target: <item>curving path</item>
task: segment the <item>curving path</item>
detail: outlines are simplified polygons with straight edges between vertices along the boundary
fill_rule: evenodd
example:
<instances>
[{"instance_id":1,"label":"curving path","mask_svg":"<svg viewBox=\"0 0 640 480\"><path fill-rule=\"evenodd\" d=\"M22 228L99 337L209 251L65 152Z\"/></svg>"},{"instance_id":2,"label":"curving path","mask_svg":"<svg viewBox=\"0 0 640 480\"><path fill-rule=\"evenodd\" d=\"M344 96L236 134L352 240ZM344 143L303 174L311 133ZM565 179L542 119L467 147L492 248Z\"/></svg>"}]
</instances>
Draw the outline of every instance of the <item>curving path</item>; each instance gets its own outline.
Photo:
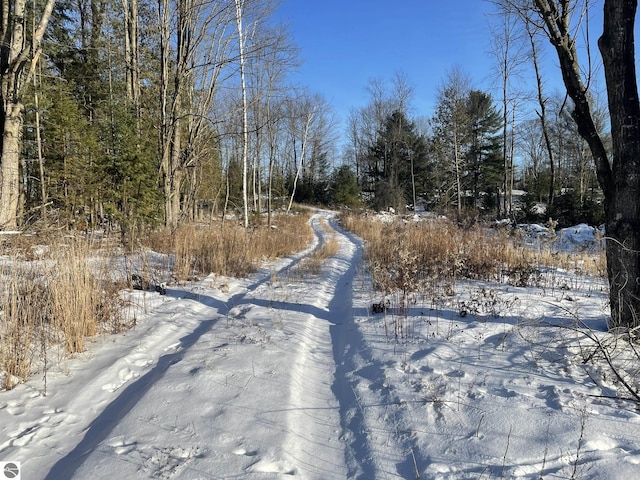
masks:
<instances>
[{"instance_id":1,"label":"curving path","mask_svg":"<svg viewBox=\"0 0 640 480\"><path fill-rule=\"evenodd\" d=\"M0 444L0 458L21 461L25 478L65 479L78 478L272 478L295 476L312 479L376 478L377 470L353 376L354 358L364 356L365 343L354 322L352 287L361 258L361 242L338 228L331 212L319 211L311 219L316 239L305 252L264 269L250 279L221 286L213 276L188 290L171 289L133 331L95 346L94 353L72 362L68 376L50 374L49 396L41 397L35 385L31 399L15 392L16 402L0 404L0 421L5 416L14 423L2 429L8 439ZM339 243L338 254L325 260L320 273L311 273L304 261L331 237ZM20 412L28 408L32 413L20 422Z\"/></svg>"}]
</instances>

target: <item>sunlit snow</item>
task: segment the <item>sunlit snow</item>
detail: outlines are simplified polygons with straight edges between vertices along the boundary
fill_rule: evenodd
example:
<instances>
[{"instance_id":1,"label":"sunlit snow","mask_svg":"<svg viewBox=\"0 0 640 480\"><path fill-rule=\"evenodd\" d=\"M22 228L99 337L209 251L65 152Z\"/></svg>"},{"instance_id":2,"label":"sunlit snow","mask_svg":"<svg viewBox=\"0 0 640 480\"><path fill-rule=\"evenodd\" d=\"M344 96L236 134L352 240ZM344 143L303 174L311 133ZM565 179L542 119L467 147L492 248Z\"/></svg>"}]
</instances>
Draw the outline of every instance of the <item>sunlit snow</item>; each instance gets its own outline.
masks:
<instances>
[{"instance_id":1,"label":"sunlit snow","mask_svg":"<svg viewBox=\"0 0 640 480\"><path fill-rule=\"evenodd\" d=\"M48 371L45 397L42 371L13 390L0 393L0 461L21 462L23 479L277 479L440 479L523 478L640 479L640 413L607 367L589 335L606 343L612 338L606 331L608 296L604 280L558 272L554 284L527 288L475 282L459 282L453 295L419 295L402 309L392 297L389 310L373 315L371 305L381 300L368 277L361 240L339 228L331 211L314 214L315 243L299 255L268 265L247 280L212 276L184 286L169 286L165 296L152 292L130 292L136 327L121 335L96 337L87 352L62 362L56 371ZM319 276L302 269L300 261L331 234L341 243L338 255L327 260ZM555 237L563 248L601 241L592 227L578 226ZM623 373L634 375L638 358L630 358ZM322 230L320 218L327 217L337 233Z\"/></svg>"}]
</instances>

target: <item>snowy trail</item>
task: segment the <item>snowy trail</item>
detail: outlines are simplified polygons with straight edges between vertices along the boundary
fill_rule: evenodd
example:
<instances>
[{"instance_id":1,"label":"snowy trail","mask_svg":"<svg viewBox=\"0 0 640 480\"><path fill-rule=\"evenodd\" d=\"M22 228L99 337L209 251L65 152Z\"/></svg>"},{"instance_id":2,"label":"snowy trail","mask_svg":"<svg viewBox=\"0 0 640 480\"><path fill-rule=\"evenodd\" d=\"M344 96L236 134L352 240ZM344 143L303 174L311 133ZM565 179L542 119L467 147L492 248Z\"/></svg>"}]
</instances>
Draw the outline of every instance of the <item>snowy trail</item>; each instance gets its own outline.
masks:
<instances>
[{"instance_id":1,"label":"snowy trail","mask_svg":"<svg viewBox=\"0 0 640 480\"><path fill-rule=\"evenodd\" d=\"M590 333L605 337L606 293L597 280L556 271L560 285L549 288L524 288L480 282L459 282L454 295L442 294L435 287L402 310L394 296L387 312L372 314L370 305L381 300L364 265L361 240L341 230L331 212L319 211L310 219L316 238L305 251L265 267L247 280L212 276L184 287L174 287L165 294L131 292L137 325L125 334L95 338L88 351L47 372L47 397L41 373L11 391L0 393L0 462L21 462L23 479L233 479L376 480L419 478L450 480L489 478L571 478L592 480L640 478L640 415L634 403L613 397L625 396L596 355L597 349L572 327L575 317L594 326ZM339 251L323 261L319 272L309 267L313 252L335 240ZM637 376L637 361L619 352L621 365ZM479 311L460 316L459 301L471 302Z\"/></svg>"},{"instance_id":2,"label":"snowy trail","mask_svg":"<svg viewBox=\"0 0 640 480\"><path fill-rule=\"evenodd\" d=\"M39 420L6 432L10 439L0 445L0 458L21 461L28 478L170 478L273 478L273 474L322 479L345 478L358 471L368 472L369 451L355 445L364 442L351 429L362 430L349 419L354 410L353 392L349 393L346 376L349 366L348 351L343 351L353 329L351 286L361 254L359 242L339 231L325 232L319 219L333 217L329 212L318 212L311 220L317 239L306 251L263 270L248 280L235 283L227 293L210 278L188 291L173 289L152 308L153 312L133 331L95 346L88 358L71 362L69 376L49 374L49 396L41 397L34 382L33 397L22 409L40 410ZM302 266L304 259L325 242L330 234L340 243L340 251L319 274L311 276ZM0 415L20 411L20 405L8 402Z\"/></svg>"}]
</instances>

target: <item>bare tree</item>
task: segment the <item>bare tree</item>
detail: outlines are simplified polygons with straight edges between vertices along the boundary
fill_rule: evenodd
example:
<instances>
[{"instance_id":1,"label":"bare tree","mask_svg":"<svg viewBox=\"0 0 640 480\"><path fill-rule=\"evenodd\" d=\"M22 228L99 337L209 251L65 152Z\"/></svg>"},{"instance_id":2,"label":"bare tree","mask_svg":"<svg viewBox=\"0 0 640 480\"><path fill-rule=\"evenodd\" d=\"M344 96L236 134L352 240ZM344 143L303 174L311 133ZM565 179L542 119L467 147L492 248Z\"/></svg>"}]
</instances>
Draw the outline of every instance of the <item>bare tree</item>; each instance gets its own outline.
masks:
<instances>
[{"instance_id":1,"label":"bare tree","mask_svg":"<svg viewBox=\"0 0 640 480\"><path fill-rule=\"evenodd\" d=\"M22 135L24 108L23 98L24 90L34 72L37 60L41 53L41 43L56 0L47 0L44 5L36 28L31 36L26 33L27 4L26 0L4 0L0 9L0 32L2 39L0 50L0 95L2 100L0 114L0 126L2 131L0 153L0 228L11 229L17 227L20 196L20 155L22 143ZM37 17L36 11L30 13Z\"/></svg>"},{"instance_id":2,"label":"bare tree","mask_svg":"<svg viewBox=\"0 0 640 480\"><path fill-rule=\"evenodd\" d=\"M638 0L605 0L603 31L598 43L604 66L612 141L612 157L610 158L597 126L589 96L590 68L583 69L578 56L578 37L590 7L590 0L534 0L533 4L513 3L521 15L542 27L556 52L567 93L573 102L572 116L580 134L588 144L594 161L598 180L604 194L607 265L610 288L611 328L623 327L633 329L640 326L640 281L640 148L640 103L638 94L634 45L634 28Z\"/></svg>"},{"instance_id":3,"label":"bare tree","mask_svg":"<svg viewBox=\"0 0 640 480\"><path fill-rule=\"evenodd\" d=\"M555 171L554 150L552 145L547 118L547 100L544 95L543 87L543 83L539 60L538 48L536 38L536 27L529 22L525 22L525 26L530 43L531 51L531 57L535 73L539 110L536 112L539 118L542 132L549 161L550 171L548 198L548 205L552 205L554 200L555 186L555 179L556 181Z\"/></svg>"},{"instance_id":4,"label":"bare tree","mask_svg":"<svg viewBox=\"0 0 640 480\"><path fill-rule=\"evenodd\" d=\"M175 227L181 219L184 202L184 190L188 168L196 168L200 153L196 147L204 145L199 140L201 136L210 140L212 129L220 120L212 107L226 68L230 69L229 76L234 73L230 67L238 57L231 51L238 36L232 27L236 22L236 12L234 0L219 2L194 2L190 0L158 0L158 28L160 40L160 170L164 197L165 225ZM187 197L193 198L193 192L187 192ZM204 151L210 150L205 144Z\"/></svg>"},{"instance_id":5,"label":"bare tree","mask_svg":"<svg viewBox=\"0 0 640 480\"><path fill-rule=\"evenodd\" d=\"M498 214L503 213L507 214L511 213L513 202L512 196L514 173L514 164L510 138L513 139L513 120L516 110L516 98L521 97L523 93L513 86L516 81L520 79L521 73L527 56L523 55L524 50L522 34L518 29L518 17L511 12L509 8L499 2L496 2L501 12L501 21L492 32L492 52L497 64L496 78L500 83L502 110L502 155L503 165L501 189L503 193L502 202L498 201ZM511 125L511 135L509 130Z\"/></svg>"},{"instance_id":6,"label":"bare tree","mask_svg":"<svg viewBox=\"0 0 640 480\"><path fill-rule=\"evenodd\" d=\"M242 183L243 209L244 227L248 228L248 185L247 181L248 161L248 109L247 94L245 72L245 40L243 28L243 0L235 0L236 14L236 19L238 34L238 41L242 102Z\"/></svg>"},{"instance_id":7,"label":"bare tree","mask_svg":"<svg viewBox=\"0 0 640 480\"><path fill-rule=\"evenodd\" d=\"M307 153L309 146L309 138L314 118L317 116L319 105L312 97L306 96L306 98L297 99L293 99L289 102L290 128L289 132L292 139L292 148L295 173L290 198L288 205L287 212L290 212L295 195L298 181L305 164ZM298 159L298 150L295 145L300 142L300 154Z\"/></svg>"}]
</instances>

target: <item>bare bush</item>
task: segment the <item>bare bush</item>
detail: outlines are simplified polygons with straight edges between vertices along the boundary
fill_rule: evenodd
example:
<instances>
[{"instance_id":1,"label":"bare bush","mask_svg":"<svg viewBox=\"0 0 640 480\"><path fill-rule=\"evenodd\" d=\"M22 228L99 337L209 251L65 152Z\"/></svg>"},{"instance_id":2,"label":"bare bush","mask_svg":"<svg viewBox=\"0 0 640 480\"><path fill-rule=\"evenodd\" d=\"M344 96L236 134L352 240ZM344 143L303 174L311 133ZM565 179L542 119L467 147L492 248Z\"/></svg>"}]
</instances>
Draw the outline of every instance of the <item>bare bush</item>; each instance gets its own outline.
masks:
<instances>
[{"instance_id":1,"label":"bare bush","mask_svg":"<svg viewBox=\"0 0 640 480\"><path fill-rule=\"evenodd\" d=\"M552 253L549 248L529 248L507 231L491 230L477 226L462 228L445 220L433 220L418 222L393 221L385 223L369 217L344 216L342 221L346 228L363 238L367 242L366 255L370 264L379 266L377 274L381 274L381 268L388 270L385 274L392 276L403 268L401 259L397 252L408 251L415 260L417 278L421 280L435 279L451 283L460 278L511 283L518 286L534 286L541 281L541 267L561 268L572 272L605 275L604 255L586 254Z\"/></svg>"}]
</instances>

